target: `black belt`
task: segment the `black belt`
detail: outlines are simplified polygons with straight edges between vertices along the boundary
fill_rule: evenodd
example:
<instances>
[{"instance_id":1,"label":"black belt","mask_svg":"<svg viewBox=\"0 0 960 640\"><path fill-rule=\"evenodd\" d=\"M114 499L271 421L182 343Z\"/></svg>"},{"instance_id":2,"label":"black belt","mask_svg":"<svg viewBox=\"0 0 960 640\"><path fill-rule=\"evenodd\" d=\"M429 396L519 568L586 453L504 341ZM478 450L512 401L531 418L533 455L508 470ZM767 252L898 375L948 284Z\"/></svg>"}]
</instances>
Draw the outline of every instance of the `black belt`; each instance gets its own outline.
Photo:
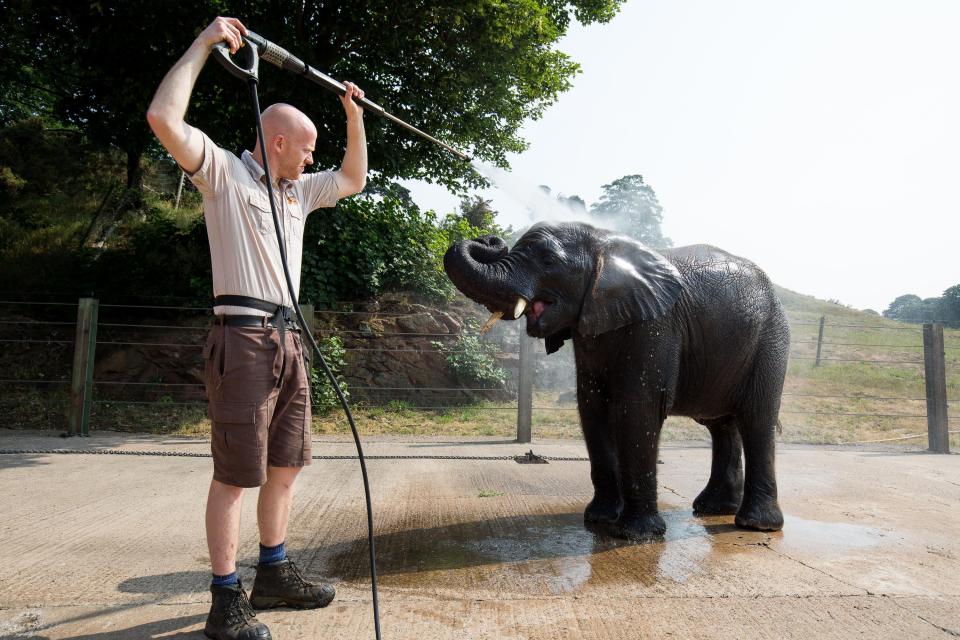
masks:
<instances>
[{"instance_id":1,"label":"black belt","mask_svg":"<svg viewBox=\"0 0 960 640\"><path fill-rule=\"evenodd\" d=\"M240 315L219 315L215 317L214 323L220 325L240 327L270 327L279 328L273 322L271 317L262 316ZM299 325L292 321L285 321L285 328L291 330L300 331Z\"/></svg>"},{"instance_id":2,"label":"black belt","mask_svg":"<svg viewBox=\"0 0 960 640\"><path fill-rule=\"evenodd\" d=\"M216 323L228 326L269 326L277 328L279 332L281 348L285 343L285 329L298 330L295 313L292 308L275 303L251 297L238 295L219 295L214 298L214 306L237 306L255 309L269 313L271 317L265 317L245 315L229 315L217 316Z\"/></svg>"}]
</instances>

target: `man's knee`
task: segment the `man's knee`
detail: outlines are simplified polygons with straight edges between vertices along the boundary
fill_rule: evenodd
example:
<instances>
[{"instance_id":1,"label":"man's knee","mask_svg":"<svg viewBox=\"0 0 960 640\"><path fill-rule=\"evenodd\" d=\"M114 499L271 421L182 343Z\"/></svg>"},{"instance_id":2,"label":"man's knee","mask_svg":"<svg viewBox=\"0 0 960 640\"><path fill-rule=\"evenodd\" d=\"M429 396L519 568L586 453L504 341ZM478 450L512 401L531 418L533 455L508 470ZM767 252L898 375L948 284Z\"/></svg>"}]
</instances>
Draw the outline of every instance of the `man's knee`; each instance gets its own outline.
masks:
<instances>
[{"instance_id":1,"label":"man's knee","mask_svg":"<svg viewBox=\"0 0 960 640\"><path fill-rule=\"evenodd\" d=\"M268 466L267 471L267 483L277 487L281 487L285 489L292 489L296 479L302 468L298 466L294 467L282 467Z\"/></svg>"},{"instance_id":2,"label":"man's knee","mask_svg":"<svg viewBox=\"0 0 960 640\"><path fill-rule=\"evenodd\" d=\"M211 497L215 497L222 501L237 501L241 499L244 491L244 487L231 485L214 479L211 481L210 492Z\"/></svg>"}]
</instances>

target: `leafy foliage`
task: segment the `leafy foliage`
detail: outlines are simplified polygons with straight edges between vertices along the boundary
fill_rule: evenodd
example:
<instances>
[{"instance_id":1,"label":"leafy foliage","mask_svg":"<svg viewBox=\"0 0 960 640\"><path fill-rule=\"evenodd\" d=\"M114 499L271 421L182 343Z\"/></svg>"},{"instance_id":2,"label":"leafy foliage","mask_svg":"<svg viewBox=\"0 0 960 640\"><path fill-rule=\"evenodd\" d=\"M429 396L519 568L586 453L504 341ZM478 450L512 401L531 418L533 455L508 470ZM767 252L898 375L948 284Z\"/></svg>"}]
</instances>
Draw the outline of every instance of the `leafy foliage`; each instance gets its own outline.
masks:
<instances>
[{"instance_id":1,"label":"leafy foliage","mask_svg":"<svg viewBox=\"0 0 960 640\"><path fill-rule=\"evenodd\" d=\"M603 192L599 201L592 206L591 213L595 215L599 224L626 234L652 247L659 248L672 246L670 238L664 237L660 228L663 216L663 209L652 187L645 183L642 175L628 175L602 186Z\"/></svg>"},{"instance_id":2,"label":"leafy foliage","mask_svg":"<svg viewBox=\"0 0 960 640\"><path fill-rule=\"evenodd\" d=\"M318 363L311 367L311 391L314 410L319 414L324 414L340 406L339 399L323 368ZM349 401L349 389L343 375L346 365L345 351L342 340L338 336L332 335L320 340L318 344L324 359L337 381L342 393Z\"/></svg>"},{"instance_id":3,"label":"leafy foliage","mask_svg":"<svg viewBox=\"0 0 960 640\"><path fill-rule=\"evenodd\" d=\"M506 371L497 365L495 356L499 352L496 345L484 342L477 335L461 335L455 343L447 344L440 342L432 342L433 346L439 349L445 356L449 368L458 382L464 385L488 388L497 388L502 387L507 375Z\"/></svg>"},{"instance_id":4,"label":"leafy foliage","mask_svg":"<svg viewBox=\"0 0 960 640\"><path fill-rule=\"evenodd\" d=\"M305 233L301 288L301 300L317 303L371 298L384 291L416 291L433 300L447 300L456 292L443 270L442 257L453 241L489 234L502 234L503 230L494 222L492 215L484 219L486 226L473 226L464 217L452 214L439 221L433 211L422 212L411 200L405 198L403 188L375 187L378 195L368 194L342 201L333 209L321 209L310 215Z\"/></svg>"},{"instance_id":5,"label":"leafy foliage","mask_svg":"<svg viewBox=\"0 0 960 640\"><path fill-rule=\"evenodd\" d=\"M526 148L518 132L524 121L539 118L569 85L580 67L565 54L552 48L566 34L572 18L584 24L611 20L624 0L450 0L370 1L360 4L212 0L184 3L137 0L82 2L59 0L0 0L0 26L8 37L0 45L5 62L0 81L13 89L0 98L0 116L14 115L28 103L82 129L96 144L116 146L127 155L128 186L140 184L139 158L149 150L158 152L143 115L160 80L213 15L231 15L333 77L357 81L372 99L398 117L489 162L506 167L506 155ZM448 153L384 120L367 117L371 170L389 179L422 178L461 190L482 181L466 163L452 162ZM210 63L196 86L190 119L228 149L252 144L253 134L244 86ZM261 65L261 104L283 101L299 106L315 121L321 134L316 156L321 169L339 165L346 133L339 102L310 83L295 80L269 65Z\"/></svg>"}]
</instances>

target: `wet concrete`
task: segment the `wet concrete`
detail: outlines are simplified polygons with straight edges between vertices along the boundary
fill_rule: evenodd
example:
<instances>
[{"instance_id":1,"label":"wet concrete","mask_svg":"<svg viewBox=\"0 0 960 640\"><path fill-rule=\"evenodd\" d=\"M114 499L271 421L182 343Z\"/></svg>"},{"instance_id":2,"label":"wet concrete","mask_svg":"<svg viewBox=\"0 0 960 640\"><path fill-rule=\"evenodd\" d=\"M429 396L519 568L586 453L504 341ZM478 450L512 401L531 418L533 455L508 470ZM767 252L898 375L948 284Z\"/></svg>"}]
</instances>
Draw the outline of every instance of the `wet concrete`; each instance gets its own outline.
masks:
<instances>
[{"instance_id":1,"label":"wet concrete","mask_svg":"<svg viewBox=\"0 0 960 640\"><path fill-rule=\"evenodd\" d=\"M696 518L690 506L709 473L709 450L700 446L663 448L659 467L660 507L668 527L664 540L641 545L595 535L582 526L582 511L591 493L586 462L519 465L511 461L369 460L374 497L384 638L852 638L950 638L960 633L960 457L782 446L777 457L785 530L771 533L738 530L731 516ZM207 557L203 535L203 502L210 473L208 459L77 455L0 455L0 638L199 638L209 601ZM362 488L356 461L320 459L299 480L287 547L308 575L335 581L339 597L328 609L308 612L274 611L259 614L278 638L373 638ZM531 447L506 443L378 440L364 444L369 455L517 455ZM138 450L204 451L208 445L198 441L100 434L65 444ZM241 575L249 588L256 551L255 490L247 493L241 541ZM57 448L66 443L46 435L0 431L0 448ZM579 441L534 443L539 455L584 456ZM350 454L349 442L315 442L315 454Z\"/></svg>"}]
</instances>

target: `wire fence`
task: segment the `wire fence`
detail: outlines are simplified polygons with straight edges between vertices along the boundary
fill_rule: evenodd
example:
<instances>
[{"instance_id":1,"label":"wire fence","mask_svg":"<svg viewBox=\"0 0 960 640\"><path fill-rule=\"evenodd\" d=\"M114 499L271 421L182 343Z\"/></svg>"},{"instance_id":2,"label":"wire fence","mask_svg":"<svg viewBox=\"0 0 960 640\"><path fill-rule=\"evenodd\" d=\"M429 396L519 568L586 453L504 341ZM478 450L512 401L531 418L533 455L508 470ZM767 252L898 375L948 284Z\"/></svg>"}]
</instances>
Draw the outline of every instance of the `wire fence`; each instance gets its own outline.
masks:
<instances>
[{"instance_id":1,"label":"wire fence","mask_svg":"<svg viewBox=\"0 0 960 640\"><path fill-rule=\"evenodd\" d=\"M392 427L380 415L393 414L406 421L405 432L442 434L452 430L489 435L507 435L515 428L520 365L520 323L501 323L481 338L460 309L432 309L413 303L388 304L340 303L311 313L315 336L322 340L339 339L343 349L343 377L354 404L374 418L384 431ZM927 401L923 327L879 320L866 323L808 314L792 316L790 363L780 413L783 441L839 444L887 443L920 449L927 448ZM209 326L209 308L191 305L130 304L99 304L92 383L90 420L93 428L181 430L203 422L205 411L202 352ZM0 359L0 407L16 420L15 426L64 428L69 404L78 310L78 302L0 299L0 342L4 345ZM536 437L576 436L579 428L574 389L575 379L571 347L547 358L541 348L534 350L533 432ZM475 346L465 345L465 338L478 339L503 370L496 384L457 381L448 361L456 355L475 355ZM960 330L945 329L943 346L948 415L960 412ZM664 434L665 439L708 439L707 431L689 420L669 418ZM336 414L316 418L336 428ZM951 429L951 445L958 447L958 435Z\"/></svg>"}]
</instances>

